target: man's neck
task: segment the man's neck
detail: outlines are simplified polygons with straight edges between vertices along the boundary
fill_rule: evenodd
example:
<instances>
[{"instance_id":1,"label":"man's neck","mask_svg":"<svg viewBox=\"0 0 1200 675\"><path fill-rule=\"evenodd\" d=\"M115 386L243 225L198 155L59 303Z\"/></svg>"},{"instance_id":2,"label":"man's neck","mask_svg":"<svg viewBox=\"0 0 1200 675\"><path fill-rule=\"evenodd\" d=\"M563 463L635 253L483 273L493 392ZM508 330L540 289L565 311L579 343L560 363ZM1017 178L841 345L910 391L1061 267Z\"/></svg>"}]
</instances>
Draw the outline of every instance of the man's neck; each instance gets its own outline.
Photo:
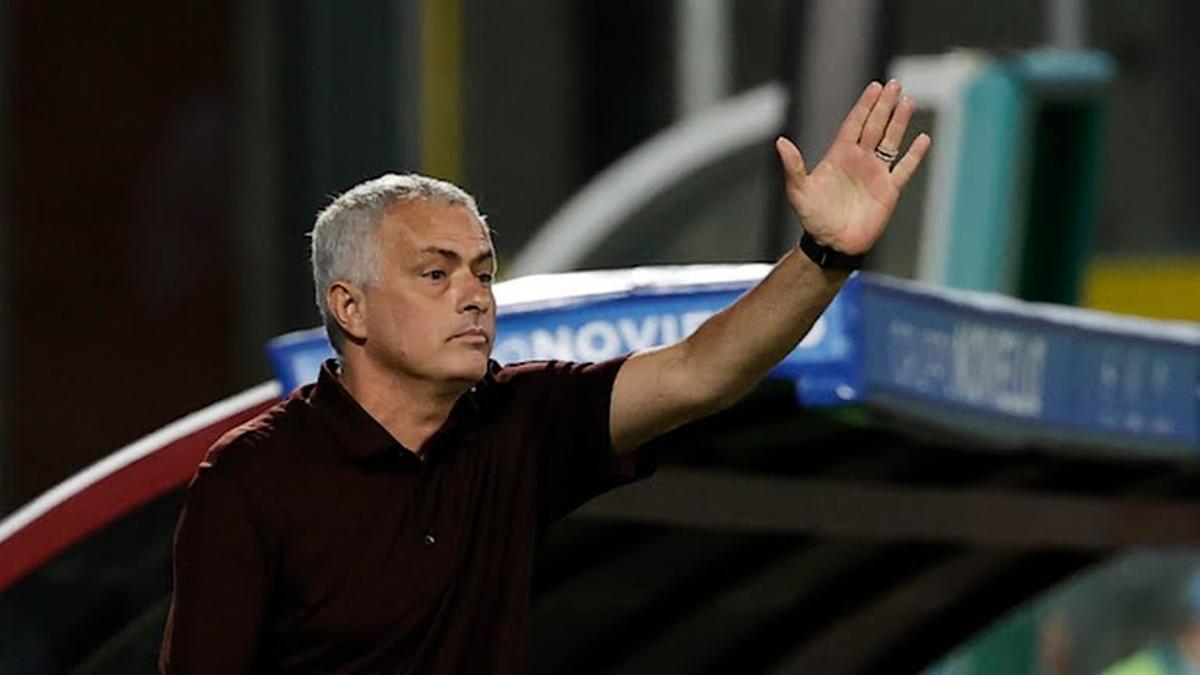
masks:
<instances>
[{"instance_id":1,"label":"man's neck","mask_svg":"<svg viewBox=\"0 0 1200 675\"><path fill-rule=\"evenodd\" d=\"M420 380L395 373L372 364L343 359L340 376L341 383L350 395L401 444L423 458L423 445L446 421L457 400L468 387Z\"/></svg>"}]
</instances>

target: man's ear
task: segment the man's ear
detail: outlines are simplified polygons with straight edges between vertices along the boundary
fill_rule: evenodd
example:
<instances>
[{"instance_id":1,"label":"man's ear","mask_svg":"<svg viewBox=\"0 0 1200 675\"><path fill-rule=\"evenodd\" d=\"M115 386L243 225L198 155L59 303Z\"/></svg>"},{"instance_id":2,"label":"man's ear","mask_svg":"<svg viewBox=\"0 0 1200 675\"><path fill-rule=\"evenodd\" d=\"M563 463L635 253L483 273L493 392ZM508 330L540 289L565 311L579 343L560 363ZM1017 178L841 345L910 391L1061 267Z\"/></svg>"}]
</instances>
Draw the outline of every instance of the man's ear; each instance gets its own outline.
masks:
<instances>
[{"instance_id":1,"label":"man's ear","mask_svg":"<svg viewBox=\"0 0 1200 675\"><path fill-rule=\"evenodd\" d=\"M367 335L366 312L367 311L365 294L360 286L346 281L334 281L327 291L326 297L327 305L333 317L346 335L352 340L360 343L366 339Z\"/></svg>"}]
</instances>

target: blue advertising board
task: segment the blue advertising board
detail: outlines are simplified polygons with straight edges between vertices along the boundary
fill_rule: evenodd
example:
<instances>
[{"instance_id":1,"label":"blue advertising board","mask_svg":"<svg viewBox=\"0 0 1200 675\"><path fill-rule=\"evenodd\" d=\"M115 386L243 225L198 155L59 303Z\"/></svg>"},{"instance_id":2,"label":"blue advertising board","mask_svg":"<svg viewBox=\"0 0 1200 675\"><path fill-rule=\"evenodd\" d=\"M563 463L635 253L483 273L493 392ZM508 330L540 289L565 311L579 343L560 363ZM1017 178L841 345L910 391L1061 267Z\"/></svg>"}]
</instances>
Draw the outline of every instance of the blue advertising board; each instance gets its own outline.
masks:
<instances>
[{"instance_id":1,"label":"blue advertising board","mask_svg":"<svg viewBox=\"0 0 1200 675\"><path fill-rule=\"evenodd\" d=\"M862 301L865 385L872 400L884 397L926 407L938 414L961 412L985 416L1012 427L1015 435L1036 436L1040 430L1063 439L1133 441L1143 446L1200 448L1200 325L1144 321L1070 308L1026 303L995 295L946 291L875 277L863 284Z\"/></svg>"},{"instance_id":2,"label":"blue advertising board","mask_svg":"<svg viewBox=\"0 0 1200 675\"><path fill-rule=\"evenodd\" d=\"M1200 325L1145 321L1071 308L1026 303L997 295L948 290L874 275L855 275L802 342L769 375L794 382L799 404L813 406L863 402L926 411L931 418L961 412L1021 431L1021 436L1051 436L1093 442L1200 450ZM759 266L707 266L682 275L677 267L657 276L652 268L552 275L497 284L498 324L493 358L502 363L547 359L596 361L681 340L751 287L770 268ZM315 378L321 362L333 354L322 329L282 335L267 346L277 376L286 391Z\"/></svg>"},{"instance_id":3,"label":"blue advertising board","mask_svg":"<svg viewBox=\"0 0 1200 675\"><path fill-rule=\"evenodd\" d=\"M533 360L601 361L638 350L673 343L692 333L706 319L733 302L763 274L762 266L752 266L749 277L705 283L690 279L673 287L662 284L620 284L621 292L613 292L611 284L600 284L594 292L582 292L566 297L543 294L531 301L526 297L506 303L504 284L498 284L497 335L492 357L502 364ZM830 306L802 343L776 367L770 376L794 380L801 401L812 406L856 400L858 383L853 292L848 289ZM321 362L334 355L322 329L311 329L277 337L267 347L276 376L286 391L316 379ZM614 271L608 281L630 271ZM555 287L555 279L546 279L547 288Z\"/></svg>"}]
</instances>

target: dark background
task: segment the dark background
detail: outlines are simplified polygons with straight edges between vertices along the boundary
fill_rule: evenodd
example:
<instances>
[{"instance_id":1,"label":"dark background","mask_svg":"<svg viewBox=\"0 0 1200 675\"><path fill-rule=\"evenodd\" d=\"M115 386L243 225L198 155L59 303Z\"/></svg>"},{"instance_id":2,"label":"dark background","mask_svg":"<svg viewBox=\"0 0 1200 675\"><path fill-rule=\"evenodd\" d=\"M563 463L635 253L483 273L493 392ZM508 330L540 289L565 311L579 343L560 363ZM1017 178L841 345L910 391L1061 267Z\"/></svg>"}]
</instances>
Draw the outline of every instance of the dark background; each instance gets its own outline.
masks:
<instances>
[{"instance_id":1,"label":"dark background","mask_svg":"<svg viewBox=\"0 0 1200 675\"><path fill-rule=\"evenodd\" d=\"M147 2L0 1L0 352L0 513L7 513L79 469L171 420L269 377L261 348L267 337L316 324L304 239L316 211L335 193L384 171L424 170L460 181L477 196L496 230L503 263L564 200L612 160L676 119L674 25L678 5L664 0L460 1L452 35L437 35L438 44L457 48L458 68L438 72L421 44L421 4L414 2ZM1096 256L1200 252L1193 191L1200 178L1200 138L1192 126L1200 99L1191 77L1200 54L1194 35L1200 7L1190 1L1095 2L1088 5L1087 42L1116 56L1119 68L1106 139ZM1003 51L1046 42L1045 2L963 3L946 0L892 2L880 34L891 54L938 53L959 45ZM730 88L734 93L790 73L787 50L805 39L781 0L729 2L732 42ZM454 85L461 94L454 118L431 119L421 97ZM462 141L450 163L431 154L427 131L456 128Z\"/></svg>"}]
</instances>

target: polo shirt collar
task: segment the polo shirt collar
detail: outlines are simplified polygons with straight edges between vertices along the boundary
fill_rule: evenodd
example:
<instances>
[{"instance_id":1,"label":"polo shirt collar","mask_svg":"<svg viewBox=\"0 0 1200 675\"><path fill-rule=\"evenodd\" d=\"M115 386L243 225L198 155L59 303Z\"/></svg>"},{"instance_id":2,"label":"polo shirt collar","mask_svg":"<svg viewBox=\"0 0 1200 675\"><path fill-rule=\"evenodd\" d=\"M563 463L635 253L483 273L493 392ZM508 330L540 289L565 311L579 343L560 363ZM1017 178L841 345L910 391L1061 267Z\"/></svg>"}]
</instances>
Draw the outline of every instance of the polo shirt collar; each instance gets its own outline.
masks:
<instances>
[{"instance_id":1,"label":"polo shirt collar","mask_svg":"<svg viewBox=\"0 0 1200 675\"><path fill-rule=\"evenodd\" d=\"M336 358L330 358L323 363L317 381L309 395L309 402L331 428L341 443L342 448L352 459L364 461L386 452L410 454L416 460L416 451L405 447L357 402L345 388L338 375L340 366ZM462 425L463 418L478 411L474 387L456 401L447 420L430 440L434 441L456 430Z\"/></svg>"}]
</instances>

